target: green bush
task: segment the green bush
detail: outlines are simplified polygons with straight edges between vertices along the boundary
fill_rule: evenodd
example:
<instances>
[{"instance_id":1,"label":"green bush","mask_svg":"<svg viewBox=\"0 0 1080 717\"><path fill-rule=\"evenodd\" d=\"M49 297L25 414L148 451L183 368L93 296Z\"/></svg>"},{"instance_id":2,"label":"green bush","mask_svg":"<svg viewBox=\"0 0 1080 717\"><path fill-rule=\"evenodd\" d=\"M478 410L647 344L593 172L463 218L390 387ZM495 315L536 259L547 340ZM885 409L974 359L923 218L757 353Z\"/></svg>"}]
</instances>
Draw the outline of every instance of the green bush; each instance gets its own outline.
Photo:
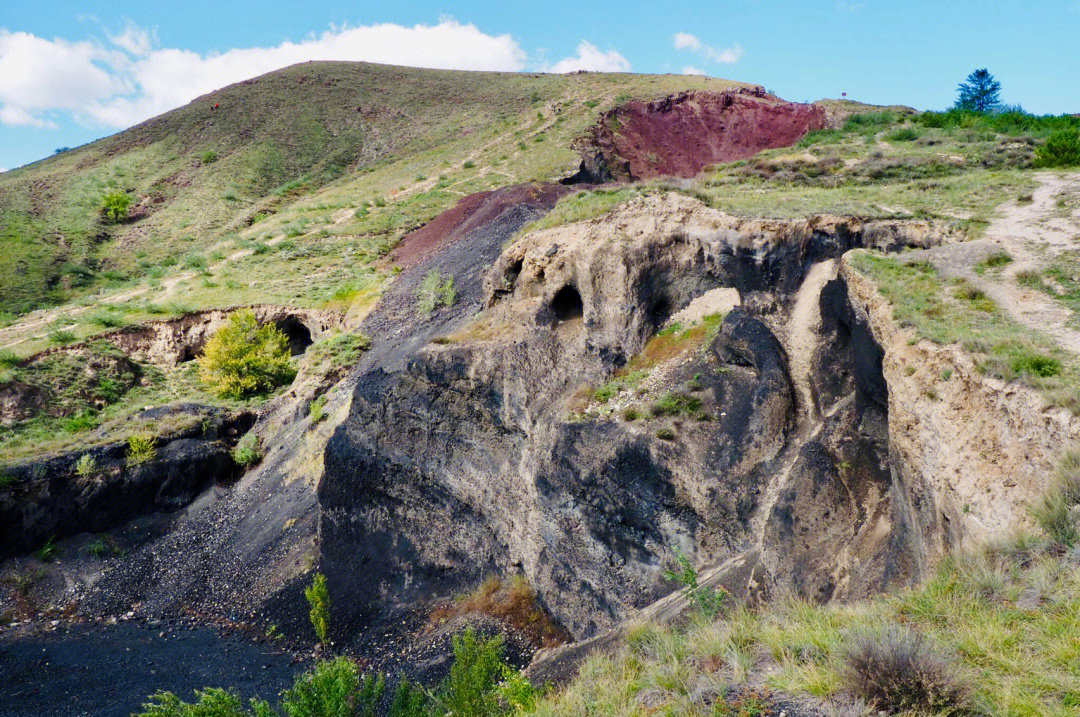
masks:
<instances>
[{"instance_id":1,"label":"green bush","mask_svg":"<svg viewBox=\"0 0 1080 717\"><path fill-rule=\"evenodd\" d=\"M281 707L288 717L375 717L385 688L385 681L382 675L367 675L361 679L356 663L345 657L339 657L333 660L318 664L313 670L298 677L293 687L282 695Z\"/></svg>"},{"instance_id":2,"label":"green bush","mask_svg":"<svg viewBox=\"0 0 1080 717\"><path fill-rule=\"evenodd\" d=\"M896 131L886 135L886 139L890 141L913 141L919 138L919 134L914 128L907 127Z\"/></svg>"},{"instance_id":3,"label":"green bush","mask_svg":"<svg viewBox=\"0 0 1080 717\"><path fill-rule=\"evenodd\" d=\"M326 418L325 407L328 396L327 394L322 394L313 401L312 402L309 408L309 416L312 423L318 423Z\"/></svg>"},{"instance_id":4,"label":"green bush","mask_svg":"<svg viewBox=\"0 0 1080 717\"><path fill-rule=\"evenodd\" d=\"M221 397L236 399L267 392L292 380L296 375L290 361L288 338L273 324L259 325L253 311L244 309L234 312L230 317L228 323L210 338L202 356L198 359L200 380L212 391Z\"/></svg>"},{"instance_id":5,"label":"green bush","mask_svg":"<svg viewBox=\"0 0 1080 717\"><path fill-rule=\"evenodd\" d=\"M59 547L54 544L54 537L50 537L41 548L40 548L34 553L41 562L50 562L56 558L59 554Z\"/></svg>"},{"instance_id":6,"label":"green bush","mask_svg":"<svg viewBox=\"0 0 1080 717\"><path fill-rule=\"evenodd\" d=\"M113 191L105 194L102 198L100 205L102 213L107 220L114 222L119 222L127 218L132 199L126 192L118 191Z\"/></svg>"},{"instance_id":7,"label":"green bush","mask_svg":"<svg viewBox=\"0 0 1080 717\"><path fill-rule=\"evenodd\" d=\"M499 687L504 680L515 675L516 671L506 665L504 639L499 635L485 640L477 636L473 628L468 628L461 636L453 638L454 661L448 675L436 697L436 715L469 715L477 717L485 717L504 714L508 712Z\"/></svg>"},{"instance_id":8,"label":"green bush","mask_svg":"<svg viewBox=\"0 0 1080 717\"><path fill-rule=\"evenodd\" d=\"M452 275L444 280L438 270L432 270L425 277L417 291L417 311L422 314L429 314L440 304L449 307L455 302L457 296Z\"/></svg>"},{"instance_id":9,"label":"green bush","mask_svg":"<svg viewBox=\"0 0 1080 717\"><path fill-rule=\"evenodd\" d=\"M248 431L237 443L231 453L233 460L240 466L246 468L259 462L262 457L262 452L259 437L252 431Z\"/></svg>"},{"instance_id":10,"label":"green bush","mask_svg":"<svg viewBox=\"0 0 1080 717\"><path fill-rule=\"evenodd\" d=\"M449 674L434 694L404 678L400 680L386 712L378 712L384 696L386 680L383 674L371 674L361 677L356 664L345 656L319 663L311 670L297 677L292 688L282 695L279 711L287 717L373 717L378 713L391 717L498 717L536 709L539 693L520 672L505 663L503 639L499 636L483 640L470 628L453 640L454 658ZM253 699L248 709L237 695L221 689L196 691L197 702L189 705L168 691L155 694L136 717L275 717L279 714L266 702Z\"/></svg>"},{"instance_id":11,"label":"green bush","mask_svg":"<svg viewBox=\"0 0 1080 717\"><path fill-rule=\"evenodd\" d=\"M217 160L218 156L216 152L212 150L207 150L202 153L200 158L202 164L210 164Z\"/></svg>"},{"instance_id":12,"label":"green bush","mask_svg":"<svg viewBox=\"0 0 1080 717\"><path fill-rule=\"evenodd\" d=\"M328 643L329 627L329 617L330 603L325 575L317 572L310 587L305 589L305 595L310 607L309 617L320 642L324 644Z\"/></svg>"},{"instance_id":13,"label":"green bush","mask_svg":"<svg viewBox=\"0 0 1080 717\"><path fill-rule=\"evenodd\" d=\"M209 688L201 691L195 691L198 701L193 704L185 703L172 692L160 692L152 696L149 703L143 703L142 710L136 717L273 717L275 714L267 702L251 700L251 710L246 709L240 697L221 688Z\"/></svg>"},{"instance_id":14,"label":"green bush","mask_svg":"<svg viewBox=\"0 0 1080 717\"><path fill-rule=\"evenodd\" d=\"M1036 158L1036 165L1044 167L1063 167L1080 165L1080 130L1073 129L1057 131L1050 135L1045 143L1037 149Z\"/></svg>"},{"instance_id":15,"label":"green bush","mask_svg":"<svg viewBox=\"0 0 1080 717\"><path fill-rule=\"evenodd\" d=\"M84 454L77 460L75 471L78 476L85 479L90 477L96 472L96 461L93 455L89 454Z\"/></svg>"},{"instance_id":16,"label":"green bush","mask_svg":"<svg viewBox=\"0 0 1080 717\"><path fill-rule=\"evenodd\" d=\"M144 433L137 433L129 436L128 441L128 447L126 455L126 462L129 467L137 466L154 459L156 456L156 438L152 434Z\"/></svg>"},{"instance_id":17,"label":"green bush","mask_svg":"<svg viewBox=\"0 0 1080 717\"><path fill-rule=\"evenodd\" d=\"M699 585L697 572L692 565L690 561L680 549L674 548L674 553L677 566L677 570L665 570L666 579L674 581L683 586L687 597L698 613L709 619L715 619L722 611L728 602L729 594L724 588L710 588Z\"/></svg>"}]
</instances>

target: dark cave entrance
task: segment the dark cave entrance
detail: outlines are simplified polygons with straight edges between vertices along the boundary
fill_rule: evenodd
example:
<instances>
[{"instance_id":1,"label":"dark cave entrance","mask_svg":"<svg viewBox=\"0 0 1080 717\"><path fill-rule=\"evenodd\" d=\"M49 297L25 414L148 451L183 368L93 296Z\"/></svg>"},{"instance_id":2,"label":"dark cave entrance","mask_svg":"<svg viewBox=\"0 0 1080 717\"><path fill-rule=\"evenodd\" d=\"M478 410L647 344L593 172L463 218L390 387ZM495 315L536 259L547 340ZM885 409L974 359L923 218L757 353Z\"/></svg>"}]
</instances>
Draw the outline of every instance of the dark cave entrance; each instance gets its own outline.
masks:
<instances>
[{"instance_id":1,"label":"dark cave entrance","mask_svg":"<svg viewBox=\"0 0 1080 717\"><path fill-rule=\"evenodd\" d=\"M309 346L313 343L310 330L295 316L290 316L274 322L277 328L283 332L288 339L290 354L296 356L304 353Z\"/></svg>"},{"instance_id":2,"label":"dark cave entrance","mask_svg":"<svg viewBox=\"0 0 1080 717\"><path fill-rule=\"evenodd\" d=\"M551 304L551 309L559 321L566 321L583 317L583 303L580 294L573 285L566 285L557 292L552 299Z\"/></svg>"}]
</instances>

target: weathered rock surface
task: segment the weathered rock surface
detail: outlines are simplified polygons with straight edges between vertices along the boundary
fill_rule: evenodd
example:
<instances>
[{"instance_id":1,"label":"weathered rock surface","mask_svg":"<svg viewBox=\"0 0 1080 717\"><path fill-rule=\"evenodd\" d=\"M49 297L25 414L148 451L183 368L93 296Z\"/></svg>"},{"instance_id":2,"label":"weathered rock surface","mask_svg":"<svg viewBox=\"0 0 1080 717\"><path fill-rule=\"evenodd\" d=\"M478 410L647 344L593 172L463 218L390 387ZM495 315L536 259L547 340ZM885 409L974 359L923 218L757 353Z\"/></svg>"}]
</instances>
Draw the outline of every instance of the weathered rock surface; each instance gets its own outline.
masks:
<instances>
[{"instance_id":1,"label":"weathered rock surface","mask_svg":"<svg viewBox=\"0 0 1080 717\"><path fill-rule=\"evenodd\" d=\"M397 367L372 369L358 378L349 415L328 446L320 494L321 565L334 593L354 596L335 617L344 634L381 625L434 597L474 584L486 574L522 572L537 589L546 607L577 639L600 633L672 590L662 573L672 547L679 547L701 564L716 564L748 550L762 551L752 570L757 595L779 590L817 599L857 596L917 576L904 526L910 519L889 464L887 406L878 350L858 317L833 312L818 331L821 417L810 421L795 396L787 353L780 337L791 297L811 264L858 246L927 246L941 239L932 224L815 217L798 223L730 218L684 196L637 200L603 218L533 234L504 250L484 280L485 312L450 320L440 337ZM672 419L674 439L657 438L658 420L573 419L569 403L582 385L599 385L630 360L673 314L707 291L736 287L747 305L730 312L713 342L672 371L680 382L696 379L704 410L716 420Z\"/></svg>"},{"instance_id":2,"label":"weathered rock surface","mask_svg":"<svg viewBox=\"0 0 1080 717\"><path fill-rule=\"evenodd\" d=\"M639 180L662 176L693 177L709 164L748 158L762 150L793 145L808 131L825 128L828 120L822 106L787 102L769 94L758 86L716 93L689 91L649 102L630 101L602 114L594 127L575 142L575 148L582 157L581 170L574 180L598 182Z\"/></svg>"}]
</instances>

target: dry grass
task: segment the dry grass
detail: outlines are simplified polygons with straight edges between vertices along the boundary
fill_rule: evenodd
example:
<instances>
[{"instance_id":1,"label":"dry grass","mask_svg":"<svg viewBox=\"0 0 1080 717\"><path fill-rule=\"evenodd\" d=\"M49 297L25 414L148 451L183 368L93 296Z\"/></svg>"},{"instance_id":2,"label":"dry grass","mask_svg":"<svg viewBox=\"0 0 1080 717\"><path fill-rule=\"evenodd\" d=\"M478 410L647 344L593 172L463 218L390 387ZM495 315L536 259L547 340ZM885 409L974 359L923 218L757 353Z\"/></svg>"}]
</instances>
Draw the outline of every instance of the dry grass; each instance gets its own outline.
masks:
<instances>
[{"instance_id":1,"label":"dry grass","mask_svg":"<svg viewBox=\"0 0 1080 717\"><path fill-rule=\"evenodd\" d=\"M430 615L429 621L433 626L454 617L471 614L482 614L499 619L523 634L537 647L553 647L570 641L570 636L554 622L538 603L536 593L523 576L514 576L507 580L494 576L488 578L473 591L449 603L437 607Z\"/></svg>"}]
</instances>

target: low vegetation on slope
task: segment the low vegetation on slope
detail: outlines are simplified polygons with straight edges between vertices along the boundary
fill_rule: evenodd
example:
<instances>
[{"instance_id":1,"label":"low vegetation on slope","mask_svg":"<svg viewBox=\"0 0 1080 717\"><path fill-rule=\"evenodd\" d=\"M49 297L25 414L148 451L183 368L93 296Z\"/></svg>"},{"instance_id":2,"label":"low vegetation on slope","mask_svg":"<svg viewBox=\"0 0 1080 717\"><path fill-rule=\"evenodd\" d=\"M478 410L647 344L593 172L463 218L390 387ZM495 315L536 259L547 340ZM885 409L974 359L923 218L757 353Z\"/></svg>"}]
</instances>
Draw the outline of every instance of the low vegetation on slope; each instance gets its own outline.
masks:
<instances>
[{"instance_id":1,"label":"low vegetation on slope","mask_svg":"<svg viewBox=\"0 0 1080 717\"><path fill-rule=\"evenodd\" d=\"M691 183L675 185L661 180L637 183L626 187L580 192L562 199L553 212L523 232L598 216L620 203L638 195L672 191L686 192L713 206L733 214L785 218L827 213L888 218L934 218L953 222L976 234L984 228L997 204L1030 191L1034 184L1026 170L1070 162L1067 150L1059 150L1048 140L1080 130L1080 117L1038 117L1017 113L990 115L961 111L918 114L883 111L849 115L840 127L811 132L794 147L763 152L748 160L720 165L707 170Z\"/></svg>"},{"instance_id":2,"label":"low vegetation on slope","mask_svg":"<svg viewBox=\"0 0 1080 717\"><path fill-rule=\"evenodd\" d=\"M851 260L855 268L872 279L883 295L894 306L894 317L901 325L913 327L921 336L941 344L959 343L972 354L981 372L1006 380L1018 380L1041 391L1050 405L1065 406L1075 413L1080 412L1080 366L1075 355L1062 349L1048 337L1013 320L987 296L963 280L946 280L928 262L913 262L867 252L856 252Z\"/></svg>"},{"instance_id":3,"label":"low vegetation on slope","mask_svg":"<svg viewBox=\"0 0 1080 717\"><path fill-rule=\"evenodd\" d=\"M0 181L0 234L8 251L0 259L0 275L11 278L0 305L9 323L28 310L97 294L92 302L135 294L144 302L178 282L192 307L274 301L314 304L369 287L368 263L391 247L404 232L429 220L467 194L516 182L557 179L572 172L579 161L569 142L594 120L597 112L633 97L648 98L683 89L725 89L734 83L700 77L603 74L533 75L423 70L356 63L305 63L231 86L122 133L4 174ZM123 212L106 211L104 201L108 198L128 204Z\"/></svg>"}]
</instances>

